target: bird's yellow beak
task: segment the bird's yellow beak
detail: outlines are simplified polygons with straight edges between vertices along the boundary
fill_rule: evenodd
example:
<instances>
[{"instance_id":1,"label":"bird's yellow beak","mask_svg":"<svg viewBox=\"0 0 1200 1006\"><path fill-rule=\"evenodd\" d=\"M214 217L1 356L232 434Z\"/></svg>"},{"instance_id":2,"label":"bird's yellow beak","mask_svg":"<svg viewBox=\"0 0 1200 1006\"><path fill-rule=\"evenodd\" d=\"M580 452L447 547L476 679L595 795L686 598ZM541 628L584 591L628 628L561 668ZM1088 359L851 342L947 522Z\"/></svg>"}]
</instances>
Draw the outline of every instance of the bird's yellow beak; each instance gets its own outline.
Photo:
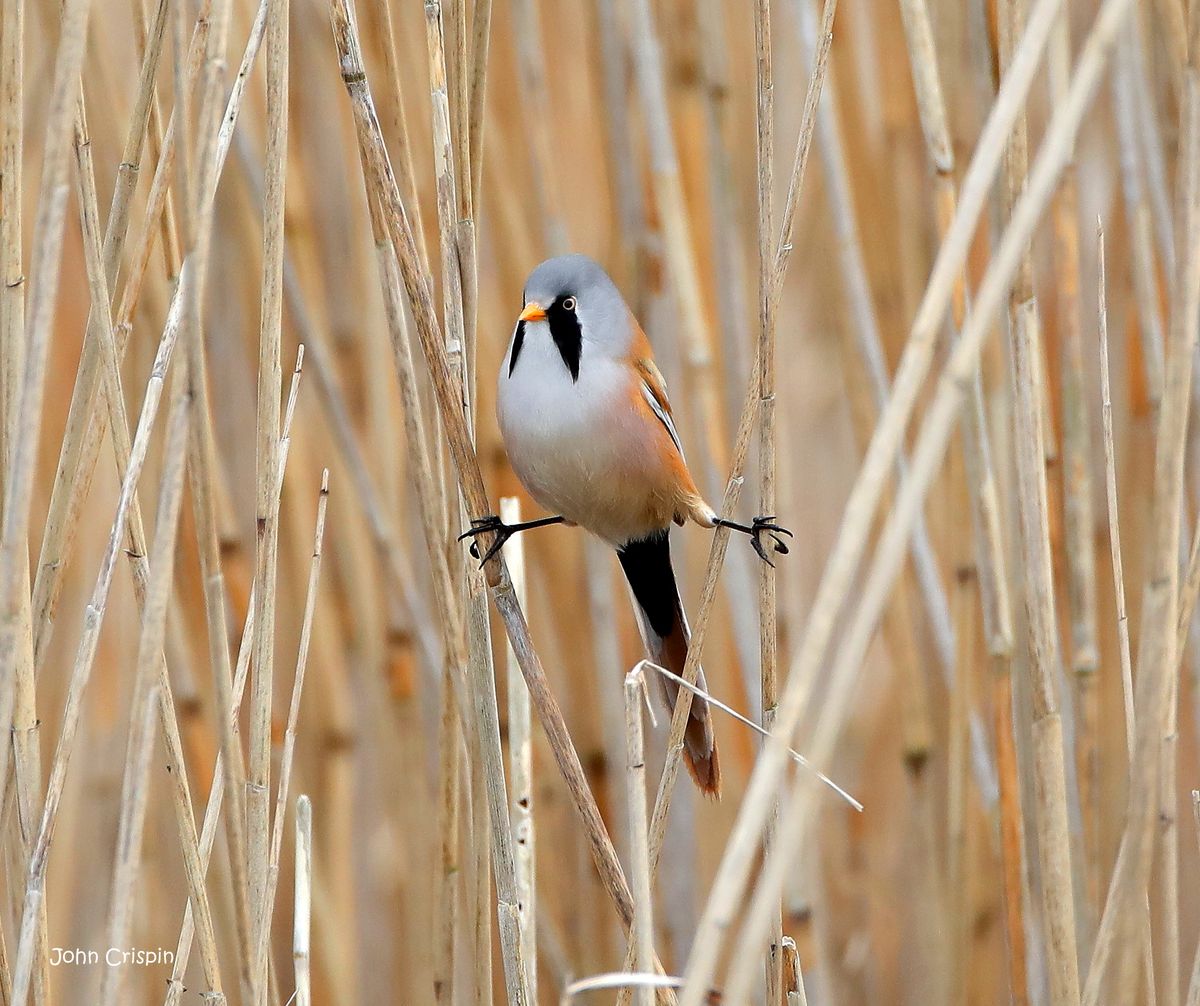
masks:
<instances>
[{"instance_id":1,"label":"bird's yellow beak","mask_svg":"<svg viewBox=\"0 0 1200 1006\"><path fill-rule=\"evenodd\" d=\"M546 312L540 305L535 302L528 302L519 317L519 321L541 321L547 318Z\"/></svg>"}]
</instances>

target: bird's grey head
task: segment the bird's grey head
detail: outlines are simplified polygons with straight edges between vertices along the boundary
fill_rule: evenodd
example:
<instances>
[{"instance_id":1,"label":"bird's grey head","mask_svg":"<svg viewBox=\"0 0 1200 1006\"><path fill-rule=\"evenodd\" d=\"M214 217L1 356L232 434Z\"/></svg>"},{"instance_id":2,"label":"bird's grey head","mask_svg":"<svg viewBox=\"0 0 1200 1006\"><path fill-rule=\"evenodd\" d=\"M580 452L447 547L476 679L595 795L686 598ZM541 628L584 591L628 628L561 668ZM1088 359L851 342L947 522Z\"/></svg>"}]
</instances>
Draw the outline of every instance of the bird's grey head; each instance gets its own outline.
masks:
<instances>
[{"instance_id":1,"label":"bird's grey head","mask_svg":"<svg viewBox=\"0 0 1200 1006\"><path fill-rule=\"evenodd\" d=\"M582 357L591 353L617 358L627 352L632 333L629 312L617 287L598 263L581 253L547 259L533 270L525 284L524 307L517 324L508 364L510 376L516 365L526 339L549 338L553 340L573 380L577 380Z\"/></svg>"}]
</instances>

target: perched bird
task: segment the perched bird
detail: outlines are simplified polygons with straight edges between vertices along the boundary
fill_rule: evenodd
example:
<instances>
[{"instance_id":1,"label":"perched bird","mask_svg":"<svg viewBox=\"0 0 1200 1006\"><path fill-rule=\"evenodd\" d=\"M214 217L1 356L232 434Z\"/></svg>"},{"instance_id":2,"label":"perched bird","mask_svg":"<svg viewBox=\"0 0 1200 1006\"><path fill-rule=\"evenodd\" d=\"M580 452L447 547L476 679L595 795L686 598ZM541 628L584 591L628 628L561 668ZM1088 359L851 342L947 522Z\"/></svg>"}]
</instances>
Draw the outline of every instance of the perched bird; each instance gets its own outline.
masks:
<instances>
[{"instance_id":1,"label":"perched bird","mask_svg":"<svg viewBox=\"0 0 1200 1006\"><path fill-rule=\"evenodd\" d=\"M555 523L582 526L615 548L630 589L647 654L652 661L682 676L690 635L671 565L668 534L671 522L682 525L689 519L706 528L722 526L748 534L761 558L770 562L760 537L769 533L776 553L788 552L779 534L791 534L764 516L747 526L722 519L702 497L688 469L662 377L654 362L650 343L611 279L594 260L578 254L553 258L537 266L526 282L523 308L499 373L497 404L499 425L512 467L535 501L556 516L508 526L493 515L476 521L463 538L493 531L497 536L481 561L486 563L513 533ZM720 768L708 704L697 696L692 703L685 735L685 760L699 788L708 795L719 796ZM658 674L672 709L679 685ZM696 683L706 688L702 670Z\"/></svg>"}]
</instances>

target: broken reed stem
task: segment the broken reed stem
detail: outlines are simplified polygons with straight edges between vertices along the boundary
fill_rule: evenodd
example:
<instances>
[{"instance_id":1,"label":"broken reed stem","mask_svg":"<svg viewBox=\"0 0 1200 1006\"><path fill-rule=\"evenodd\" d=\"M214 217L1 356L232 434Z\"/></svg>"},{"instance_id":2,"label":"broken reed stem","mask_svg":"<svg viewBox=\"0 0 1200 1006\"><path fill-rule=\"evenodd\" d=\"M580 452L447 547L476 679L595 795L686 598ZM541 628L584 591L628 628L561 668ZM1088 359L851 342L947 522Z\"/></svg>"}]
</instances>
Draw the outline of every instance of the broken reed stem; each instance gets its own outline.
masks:
<instances>
[{"instance_id":1,"label":"broken reed stem","mask_svg":"<svg viewBox=\"0 0 1200 1006\"><path fill-rule=\"evenodd\" d=\"M312 826L312 805L309 797L303 793L296 800L296 849L294 871L293 926L293 961L296 985L295 1006L312 1006L311 979L311 934L313 849Z\"/></svg>"},{"instance_id":2,"label":"broken reed stem","mask_svg":"<svg viewBox=\"0 0 1200 1006\"><path fill-rule=\"evenodd\" d=\"M511 646L505 645L508 715L510 812L512 824L521 949L526 968L530 1004L537 1004L537 922L532 719L529 695ZM515 595L522 606L526 604L524 543L521 535L515 535L508 544L506 559ZM501 497L499 516L506 525L521 522L520 500L516 497Z\"/></svg>"},{"instance_id":3,"label":"broken reed stem","mask_svg":"<svg viewBox=\"0 0 1200 1006\"><path fill-rule=\"evenodd\" d=\"M946 310L986 193L997 168L1008 131L1030 86L1038 57L1057 11L1058 0L1039 0L1004 80L964 180L960 205L939 253L896 378L893 395L878 426L846 508L841 534L830 558L781 702L778 724L757 765L698 930L687 972L683 1006L697 1006L710 981L724 923L741 893L750 865L749 851L757 845L775 788L786 763L786 744L798 725L807 688L823 658L869 531L870 520L930 359L933 342ZM936 470L964 395L969 386L989 323L1004 296L1023 249L1048 199L1064 159L1065 143L1074 139L1130 0L1106 0L1083 50L1066 99L1055 111L1026 190L980 288L976 308L955 347L921 429L910 478L901 489L879 545L875 563L856 611L856 620L830 680L836 682L847 669L853 675L898 566L916 513Z\"/></svg>"},{"instance_id":4,"label":"broken reed stem","mask_svg":"<svg viewBox=\"0 0 1200 1006\"><path fill-rule=\"evenodd\" d=\"M808 1006L803 980L799 953L794 939L787 935L783 940L782 947L783 951L785 1006Z\"/></svg>"},{"instance_id":5,"label":"broken reed stem","mask_svg":"<svg viewBox=\"0 0 1200 1006\"><path fill-rule=\"evenodd\" d=\"M267 83L262 292L257 380L255 606L254 651L246 792L247 843L250 916L253 928L250 985L252 1006L267 1006L266 928L269 924L270 822L270 786L276 580L279 508L275 462L280 429L282 288L286 169L288 138L289 0L270 0L266 33Z\"/></svg>"},{"instance_id":6,"label":"broken reed stem","mask_svg":"<svg viewBox=\"0 0 1200 1006\"><path fill-rule=\"evenodd\" d=\"M1062 725L1056 682L1061 670L1050 545L1042 402L1046 393L1038 302L1034 293L1032 260L1028 244L1022 255L1008 297L1008 318L1016 481L1030 680L1037 837L1050 1000L1054 1004L1076 1004L1079 999L1079 977ZM1004 164L1003 204L1005 216L1011 219L1014 204L1027 180L1027 130L1024 112L1016 116ZM1000 13L1000 61L1003 74L1011 65L1014 43L1026 19L1024 0L1007 0ZM1064 169L1073 156L1073 143L1066 148Z\"/></svg>"},{"instance_id":7,"label":"broken reed stem","mask_svg":"<svg viewBox=\"0 0 1200 1006\"><path fill-rule=\"evenodd\" d=\"M290 703L282 750L271 841L265 917L258 933L259 944L256 949L258 959L267 959L275 893L278 880L290 781L295 750L301 698L304 684L321 569L322 554L329 490L329 471L323 469L313 539L313 548ZM300 876L299 856L301 852L297 846L297 876Z\"/></svg>"},{"instance_id":8,"label":"broken reed stem","mask_svg":"<svg viewBox=\"0 0 1200 1006\"><path fill-rule=\"evenodd\" d=\"M654 960L653 937L653 909L646 801L646 773L642 701L648 694L645 680L646 668L641 664L627 674L624 684L626 751L626 784L630 814L630 867L634 882L634 902L635 918L629 941L635 949L635 970L644 973L652 972ZM654 1006L654 992L649 986L642 985L635 990L636 1006Z\"/></svg>"}]
</instances>

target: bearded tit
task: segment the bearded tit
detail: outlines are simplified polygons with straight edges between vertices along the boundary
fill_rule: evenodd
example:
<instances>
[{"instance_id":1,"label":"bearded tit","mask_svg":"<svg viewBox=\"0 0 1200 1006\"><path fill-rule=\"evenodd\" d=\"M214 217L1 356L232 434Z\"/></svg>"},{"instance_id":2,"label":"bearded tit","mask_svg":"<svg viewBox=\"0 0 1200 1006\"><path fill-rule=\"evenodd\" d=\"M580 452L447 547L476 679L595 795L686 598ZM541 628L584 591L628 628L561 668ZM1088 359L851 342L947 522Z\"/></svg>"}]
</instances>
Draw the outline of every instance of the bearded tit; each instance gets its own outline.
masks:
<instances>
[{"instance_id":1,"label":"bearded tit","mask_svg":"<svg viewBox=\"0 0 1200 1006\"><path fill-rule=\"evenodd\" d=\"M581 526L614 547L626 578L649 659L682 676L691 636L671 566L668 533L672 522L682 526L689 519L706 528L724 527L748 534L761 559L770 562L761 538L767 534L776 553L789 551L779 536L792 534L764 516L746 526L722 519L700 494L689 471L662 377L654 361L649 341L612 280L596 262L583 255L563 255L540 264L525 285L524 303L499 374L497 404L499 425L511 465L533 500L556 516L507 526L494 516L477 520L463 538L491 532L497 537L482 559L485 564L513 533L556 523ZM706 795L719 796L721 772L708 704L699 696L692 701L685 737L684 759L697 785ZM660 675L671 708L680 686ZM702 669L696 684L706 690Z\"/></svg>"}]
</instances>

